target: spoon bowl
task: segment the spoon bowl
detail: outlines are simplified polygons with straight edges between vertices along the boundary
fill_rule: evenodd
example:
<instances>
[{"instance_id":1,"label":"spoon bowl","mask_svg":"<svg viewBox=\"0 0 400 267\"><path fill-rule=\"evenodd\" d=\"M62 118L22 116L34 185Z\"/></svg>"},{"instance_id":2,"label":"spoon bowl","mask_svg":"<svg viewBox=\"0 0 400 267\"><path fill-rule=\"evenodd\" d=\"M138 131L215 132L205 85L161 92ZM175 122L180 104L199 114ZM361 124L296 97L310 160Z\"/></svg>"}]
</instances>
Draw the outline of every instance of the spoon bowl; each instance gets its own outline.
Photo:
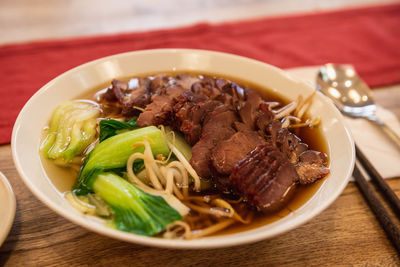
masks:
<instances>
[{"instance_id":1,"label":"spoon bowl","mask_svg":"<svg viewBox=\"0 0 400 267\"><path fill-rule=\"evenodd\" d=\"M364 117L368 119L374 119L376 107L371 95L370 90L366 83L359 77L351 65L344 65L326 64L320 68L317 78L318 89L326 95L330 97L338 108L347 115L354 117Z\"/></svg>"},{"instance_id":2,"label":"spoon bowl","mask_svg":"<svg viewBox=\"0 0 400 267\"><path fill-rule=\"evenodd\" d=\"M386 133L387 135L397 146L400 150L400 137L380 119L376 115L376 105L372 97L369 87L358 75L352 65L348 65L326 64L320 68L317 77L317 89L330 98L342 113L348 116L356 118L365 118L372 122Z\"/></svg>"}]
</instances>

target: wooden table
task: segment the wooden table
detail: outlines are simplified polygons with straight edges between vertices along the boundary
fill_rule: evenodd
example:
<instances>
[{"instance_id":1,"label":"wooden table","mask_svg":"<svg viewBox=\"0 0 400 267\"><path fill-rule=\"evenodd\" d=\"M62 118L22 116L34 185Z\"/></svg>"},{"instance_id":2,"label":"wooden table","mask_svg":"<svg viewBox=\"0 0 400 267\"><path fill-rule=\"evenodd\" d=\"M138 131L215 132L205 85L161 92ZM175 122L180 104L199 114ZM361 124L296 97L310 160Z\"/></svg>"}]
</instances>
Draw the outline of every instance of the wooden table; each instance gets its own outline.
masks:
<instances>
[{"instance_id":1,"label":"wooden table","mask_svg":"<svg viewBox=\"0 0 400 267\"><path fill-rule=\"evenodd\" d=\"M350 183L338 199L326 210L309 222L294 230L274 238L253 244L221 249L199 250L171 250L147 247L122 242L93 233L73 224L52 211L35 198L21 180L13 164L10 145L2 145L0 149L0 169L8 178L12 185L17 198L17 210L15 220L10 234L0 250L0 266L21 266L25 265L54 266L109 265L160 266L168 265L177 266L185 265L218 266L232 265L243 266L267 266L271 265L284 266L323 265L327 266L348 265L365 265L396 266L400 265L399 257L361 195L354 183ZM37 36L28 36L23 34L31 32L34 25L29 24L28 1L25 0L16 7L15 1L5 1L0 4L0 15L5 6L10 11L26 11L27 17L20 23L25 26L24 30L7 28L9 33L9 39L2 37L1 43L37 39L41 36L46 37L61 37L47 28L41 28ZM374 96L379 104L391 110L400 118L400 85L374 90ZM62 36L76 35L81 34L79 26L82 21L73 22L73 17L57 19L53 16L49 19L61 26L71 23L77 27L72 34L62 30ZM263 2L234 0L229 8L233 9L244 3L253 4L253 9L249 8L250 12ZM395 178L387 181L397 194L400 194L400 178ZM274 7L278 12L297 5L292 0ZM306 10L303 5L296 11L305 11L320 8L316 3L310 1ZM350 1L330 1L332 7L341 7ZM96 32L100 33L108 31L99 29L93 27L87 33ZM57 8L61 9L67 1L58 1ZM0 28L6 24L0 18ZM122 26L113 30L123 30ZM32 11L38 13L38 7ZM50 12L45 7L43 12ZM25 1L28 7L22 6ZM117 4L114 11L119 9ZM199 1L194 2L200 6Z\"/></svg>"}]
</instances>

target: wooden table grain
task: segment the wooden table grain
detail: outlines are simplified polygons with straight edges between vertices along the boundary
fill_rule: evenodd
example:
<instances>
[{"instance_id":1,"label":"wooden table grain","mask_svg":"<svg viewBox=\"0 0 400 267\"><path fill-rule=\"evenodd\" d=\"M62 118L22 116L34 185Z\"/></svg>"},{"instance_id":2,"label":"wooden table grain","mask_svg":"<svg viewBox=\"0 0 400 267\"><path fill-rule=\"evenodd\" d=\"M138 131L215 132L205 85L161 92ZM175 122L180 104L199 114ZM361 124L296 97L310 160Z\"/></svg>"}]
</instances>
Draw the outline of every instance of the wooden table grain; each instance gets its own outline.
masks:
<instances>
[{"instance_id":1,"label":"wooden table grain","mask_svg":"<svg viewBox=\"0 0 400 267\"><path fill-rule=\"evenodd\" d=\"M9 179L17 198L17 209L14 223L10 233L4 244L0 248L0 266L180 266L347 266L351 265L374 266L400 266L399 257L355 185L350 183L336 201L327 209L306 224L279 236L252 244L227 248L202 250L176 250L147 247L123 242L99 235L73 224L48 208L32 195L20 178L13 163L10 145L2 145L0 149L0 169ZM95 1L71 1L67 0L53 1L39 0L34 6L30 0L15 1L5 0L0 2L0 27L2 31L0 43L5 43L82 35L86 34L141 30L160 27L170 27L205 20L211 21L309 11L365 4L377 4L378 0L363 1L359 0L305 1L300 5L294 0L280 1L272 4L268 1L256 0L211 1L201 0L192 1L190 6L184 1L175 0L169 5L160 0L133 2L114 0L112 5L103 0ZM394 112L400 119L400 85L375 89L373 94L379 104ZM389 185L400 195L400 177L388 180ZM182 8L188 8L183 17L178 15ZM97 4L98 8L89 8Z\"/></svg>"}]
</instances>

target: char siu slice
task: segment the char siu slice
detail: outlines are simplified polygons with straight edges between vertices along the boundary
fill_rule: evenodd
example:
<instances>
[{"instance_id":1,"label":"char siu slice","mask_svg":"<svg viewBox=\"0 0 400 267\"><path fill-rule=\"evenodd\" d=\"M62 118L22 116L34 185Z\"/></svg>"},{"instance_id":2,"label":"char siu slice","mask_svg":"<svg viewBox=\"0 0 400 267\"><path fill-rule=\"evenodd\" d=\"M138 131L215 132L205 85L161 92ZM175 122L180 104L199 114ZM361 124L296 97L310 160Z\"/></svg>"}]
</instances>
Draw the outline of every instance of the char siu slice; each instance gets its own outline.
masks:
<instances>
[{"instance_id":1,"label":"char siu slice","mask_svg":"<svg viewBox=\"0 0 400 267\"><path fill-rule=\"evenodd\" d=\"M200 80L198 76L194 76L186 74L177 74L175 80L176 78L176 83L183 87L184 88L188 90L190 90L193 84L199 82Z\"/></svg>"},{"instance_id":2,"label":"char siu slice","mask_svg":"<svg viewBox=\"0 0 400 267\"><path fill-rule=\"evenodd\" d=\"M216 100L223 94L222 89L223 86L229 82L224 79L211 77L212 76L205 75L198 81L192 84L191 89L192 92L198 95L202 95L206 97L211 100ZM222 103L227 104L229 103L225 100L226 101L221 101Z\"/></svg>"},{"instance_id":3,"label":"char siu slice","mask_svg":"<svg viewBox=\"0 0 400 267\"><path fill-rule=\"evenodd\" d=\"M266 143L256 132L252 131L246 131L244 132L238 132L228 139L219 143L215 148L212 153L211 158L213 167L217 173L225 175L229 175L231 173L234 166L238 161L244 157L257 146Z\"/></svg>"},{"instance_id":4,"label":"char siu slice","mask_svg":"<svg viewBox=\"0 0 400 267\"><path fill-rule=\"evenodd\" d=\"M132 78L129 82L125 82L117 80L112 80L112 87L107 90L103 97L106 101L117 101L121 104L122 110L122 115L127 117L131 117L139 113L139 111L133 107L145 108L148 103L149 105L151 96L150 91L150 80L146 78Z\"/></svg>"},{"instance_id":5,"label":"char siu slice","mask_svg":"<svg viewBox=\"0 0 400 267\"><path fill-rule=\"evenodd\" d=\"M324 153L312 150L308 150L301 153L299 157L299 161L296 165L296 170L298 174L299 178L299 184L308 184L313 183L317 180L322 178L330 173L329 169L325 166L327 162L327 157Z\"/></svg>"},{"instance_id":6,"label":"char siu slice","mask_svg":"<svg viewBox=\"0 0 400 267\"><path fill-rule=\"evenodd\" d=\"M287 128L283 128L278 131L276 143L278 147L282 152L286 154L292 164L296 164L298 162L300 154L308 149L308 145L302 142L301 139L294 134L290 132Z\"/></svg>"},{"instance_id":7,"label":"char siu slice","mask_svg":"<svg viewBox=\"0 0 400 267\"><path fill-rule=\"evenodd\" d=\"M267 142L277 147L280 151L284 153L291 163L295 165L299 178L298 182L301 184L307 184L312 183L319 179L320 179L329 174L329 168L326 167L327 157L325 153L312 150L309 149L307 144L303 143L300 138L286 128L281 128L281 123L276 120L267 127L266 138L269 142Z\"/></svg>"},{"instance_id":8,"label":"char siu slice","mask_svg":"<svg viewBox=\"0 0 400 267\"><path fill-rule=\"evenodd\" d=\"M156 125L156 126L161 124L165 125L169 125L172 118L172 113L173 109L174 99L180 95L185 92L185 88L178 85L172 85L165 88L158 93L160 94L156 94L151 97L151 103L147 105L145 109L139 116L137 120L137 124L141 127L144 127L152 125Z\"/></svg>"},{"instance_id":9,"label":"char siu slice","mask_svg":"<svg viewBox=\"0 0 400 267\"><path fill-rule=\"evenodd\" d=\"M190 91L186 91L175 99L175 104L173 109L175 118L173 124L176 129L182 132L185 136L186 141L192 146L199 141L201 135L202 129L202 124L205 117L217 106L217 102L209 100L203 95L196 95Z\"/></svg>"},{"instance_id":10,"label":"char siu slice","mask_svg":"<svg viewBox=\"0 0 400 267\"><path fill-rule=\"evenodd\" d=\"M273 212L278 210L287 203L295 189L298 178L294 165L290 163L284 154L272 146L266 145L259 145L254 150L249 153L235 165L229 179L236 193L246 199L249 205L254 207L258 210L264 212Z\"/></svg>"},{"instance_id":11,"label":"char siu slice","mask_svg":"<svg viewBox=\"0 0 400 267\"><path fill-rule=\"evenodd\" d=\"M246 89L246 101L243 101L241 104L238 108L238 113L243 123L247 125L251 130L255 130L255 124L256 120L259 115L258 109L261 103L262 103L262 99L260 95L256 92L252 90L248 89Z\"/></svg>"},{"instance_id":12,"label":"char siu slice","mask_svg":"<svg viewBox=\"0 0 400 267\"><path fill-rule=\"evenodd\" d=\"M150 90L152 94L156 94L160 93L160 91L166 87L174 83L172 82L171 81L172 77L164 74L157 74L151 78L150 86Z\"/></svg>"},{"instance_id":13,"label":"char siu slice","mask_svg":"<svg viewBox=\"0 0 400 267\"><path fill-rule=\"evenodd\" d=\"M263 101L260 94L250 89L245 89L246 101L242 101L238 107L238 113L243 123L247 125L250 129L254 130L258 129L264 131L267 126L272 122L274 118L274 114L269 109L269 105Z\"/></svg>"},{"instance_id":14,"label":"char siu slice","mask_svg":"<svg viewBox=\"0 0 400 267\"><path fill-rule=\"evenodd\" d=\"M192 148L192 156L190 163L197 173L197 174L203 178L211 178L212 173L210 168L211 158L211 154L216 145L222 141L228 139L236 133L232 126L234 122L238 120L236 113L232 109L232 107L224 105L221 105L214 109L204 121L201 138Z\"/></svg>"}]
</instances>

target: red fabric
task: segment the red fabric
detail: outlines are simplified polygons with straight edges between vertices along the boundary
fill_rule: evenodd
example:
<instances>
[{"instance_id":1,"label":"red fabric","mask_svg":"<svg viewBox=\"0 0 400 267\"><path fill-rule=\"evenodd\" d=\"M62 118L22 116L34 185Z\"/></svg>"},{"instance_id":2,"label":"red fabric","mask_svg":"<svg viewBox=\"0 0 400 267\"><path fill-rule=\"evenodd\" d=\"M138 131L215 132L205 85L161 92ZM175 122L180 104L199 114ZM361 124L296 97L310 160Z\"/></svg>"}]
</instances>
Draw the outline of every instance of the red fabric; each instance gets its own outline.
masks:
<instances>
[{"instance_id":1,"label":"red fabric","mask_svg":"<svg viewBox=\"0 0 400 267\"><path fill-rule=\"evenodd\" d=\"M0 143L9 143L12 127L18 113L24 104L39 88L58 75L71 68L94 59L118 53L142 49L159 48L194 48L221 51L245 56L266 62L282 68L288 68L309 65L317 65L329 62L340 63L351 63L370 86L386 85L400 82L400 4L389 5L294 16L269 18L220 24L202 24L174 29L84 38L6 45L0 46L0 80L2 84L0 92Z\"/></svg>"}]
</instances>

